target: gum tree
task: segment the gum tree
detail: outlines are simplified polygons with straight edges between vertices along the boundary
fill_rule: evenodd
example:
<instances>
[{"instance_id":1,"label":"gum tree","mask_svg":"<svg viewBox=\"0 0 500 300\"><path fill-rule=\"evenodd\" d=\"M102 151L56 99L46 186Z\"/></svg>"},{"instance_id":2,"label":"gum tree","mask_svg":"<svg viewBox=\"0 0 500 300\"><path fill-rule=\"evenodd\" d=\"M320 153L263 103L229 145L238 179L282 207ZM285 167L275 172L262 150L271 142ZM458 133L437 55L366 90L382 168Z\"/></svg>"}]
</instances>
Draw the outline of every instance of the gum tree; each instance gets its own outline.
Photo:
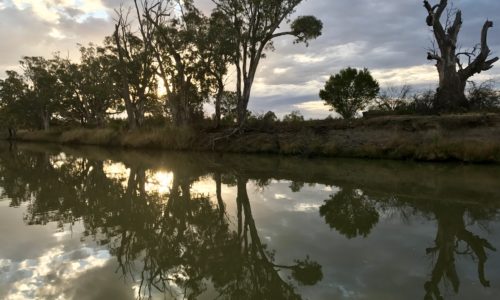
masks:
<instances>
[{"instance_id":1,"label":"gum tree","mask_svg":"<svg viewBox=\"0 0 500 300\"><path fill-rule=\"evenodd\" d=\"M439 86L436 96L436 109L439 111L447 111L469 106L465 94L465 89L468 79L475 75L492 68L494 63L498 61L498 57L490 58L491 52L487 43L487 38L488 30L493 26L493 22L488 20L484 24L481 33L481 39L480 44L469 51L460 51L457 44L458 36L462 26L462 12L457 9L453 22L451 22L451 10L448 11L446 20L444 24L441 20L447 8L448 4L448 0L440 0L439 3L433 6L426 0L424 6L428 13L426 20L428 26L431 27L437 44L437 49L431 50L428 54L428 60L436 60L436 65L439 75Z\"/></svg>"},{"instance_id":2,"label":"gum tree","mask_svg":"<svg viewBox=\"0 0 500 300\"><path fill-rule=\"evenodd\" d=\"M376 97L380 90L378 82L373 78L367 69L359 70L350 67L340 71L338 74L331 76L329 80L326 83L324 89L320 91L319 96L323 100L345 119L351 119L355 117L357 112L363 109Z\"/></svg>"},{"instance_id":3,"label":"gum tree","mask_svg":"<svg viewBox=\"0 0 500 300\"><path fill-rule=\"evenodd\" d=\"M195 7L193 0L155 0L151 1L141 0L134 0L140 31L145 45L154 55L154 64L158 69L158 75L163 80L166 93L166 106L176 126L190 125L194 120L203 117L203 102L207 100L210 92L210 80L207 80L207 74L200 45L204 40L208 25L208 19Z\"/></svg>"},{"instance_id":4,"label":"gum tree","mask_svg":"<svg viewBox=\"0 0 500 300\"><path fill-rule=\"evenodd\" d=\"M282 36L296 36L295 43L305 43L320 36L323 26L321 21L312 16L302 16L295 19L291 24L289 31L279 31L280 26L289 20L296 8L304 0L214 0L218 10L227 15L236 31L236 41L238 48L234 63L236 67L236 91L238 99L237 113L238 117L238 123L240 128L244 125L247 115L247 109L253 84L260 61L265 55L265 51L273 48L273 40Z\"/></svg>"}]
</instances>

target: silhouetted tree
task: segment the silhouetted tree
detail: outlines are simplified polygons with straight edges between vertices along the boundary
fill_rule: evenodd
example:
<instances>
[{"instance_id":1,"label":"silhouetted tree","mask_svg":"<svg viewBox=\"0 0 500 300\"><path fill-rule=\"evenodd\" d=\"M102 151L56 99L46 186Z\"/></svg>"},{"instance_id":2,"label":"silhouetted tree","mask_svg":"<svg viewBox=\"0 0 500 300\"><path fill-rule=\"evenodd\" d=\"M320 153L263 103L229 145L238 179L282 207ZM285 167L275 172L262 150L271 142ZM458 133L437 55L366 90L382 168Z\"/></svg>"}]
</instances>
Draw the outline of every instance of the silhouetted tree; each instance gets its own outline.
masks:
<instances>
[{"instance_id":1,"label":"silhouetted tree","mask_svg":"<svg viewBox=\"0 0 500 300\"><path fill-rule=\"evenodd\" d=\"M432 28L438 48L428 52L428 59L437 61L436 65L439 75L439 85L436 95L436 109L439 111L449 111L467 107L467 101L465 95L465 89L467 81L474 75L492 68L494 63L498 61L498 57L492 58L489 57L491 53L487 43L487 36L489 28L493 27L493 21L486 21L482 27L480 45L475 47L470 51L460 51L458 43L458 36L462 26L462 12L458 9L452 22L452 11L449 11L444 25L441 21L443 15L446 11L448 4L448 0L440 0L439 3L433 6L426 0L424 5L428 13L426 20L428 26ZM468 62L464 66L464 58Z\"/></svg>"},{"instance_id":2,"label":"silhouetted tree","mask_svg":"<svg viewBox=\"0 0 500 300\"><path fill-rule=\"evenodd\" d=\"M16 137L16 131L20 125L26 125L30 123L28 110L25 106L28 87L21 76L16 71L6 71L7 76L4 80L0 80L0 125L7 127L9 139L12 139Z\"/></svg>"},{"instance_id":3,"label":"silhouetted tree","mask_svg":"<svg viewBox=\"0 0 500 300\"><path fill-rule=\"evenodd\" d=\"M42 57L24 57L20 62L22 68L24 72L23 76L28 88L25 109L36 113L39 124L39 128L46 130L50 129L50 123L56 112L58 112L62 105L63 89L62 83L58 80L57 71L63 61L60 57L56 56L52 59L46 59Z\"/></svg>"},{"instance_id":4,"label":"silhouetted tree","mask_svg":"<svg viewBox=\"0 0 500 300\"><path fill-rule=\"evenodd\" d=\"M152 2L144 1L135 1L138 20L142 29L144 43L154 52L155 61L167 92L166 101L168 110L177 126L190 124L194 119L203 117L203 102L208 100L211 86L211 82L207 78L207 70L204 66L203 56L201 43L204 43L209 24L208 19L195 6L192 0L182 1L174 0L162 1L156 0Z\"/></svg>"},{"instance_id":5,"label":"silhouetted tree","mask_svg":"<svg viewBox=\"0 0 500 300\"><path fill-rule=\"evenodd\" d=\"M289 31L276 32L282 23L286 21L295 11L296 8L303 0L213 0L217 5L217 9L226 15L235 29L236 27L236 33L235 37L238 50L234 62L237 71L236 80L236 91L238 99L238 123L240 127L244 125L247 117L247 110L253 84L260 61L265 55L265 51L269 49L273 49L273 40L281 36L296 36L296 43L303 42L307 44L307 42L320 36L323 26L321 21L312 16L301 16L294 20Z\"/></svg>"},{"instance_id":6,"label":"silhouetted tree","mask_svg":"<svg viewBox=\"0 0 500 300\"><path fill-rule=\"evenodd\" d=\"M149 23L139 22L139 29L142 36L142 40L132 32L127 13L120 9L118 12L118 19L112 39L108 38L107 43L112 49L117 58L117 71L118 69L121 96L124 101L129 128L133 130L143 125L146 112L151 112L158 103L158 84L156 79L157 71L157 67L154 63L154 52L150 44L144 40L152 35L152 25Z\"/></svg>"},{"instance_id":7,"label":"silhouetted tree","mask_svg":"<svg viewBox=\"0 0 500 300\"><path fill-rule=\"evenodd\" d=\"M362 191L347 187L342 187L342 189L334 195L330 196L330 199L325 201L324 205L320 207L320 215L325 218L326 223L332 228L336 229L340 233L344 235L349 239L361 236L365 237L369 235L374 226L379 222L379 215L374 201L369 199Z\"/></svg>"},{"instance_id":8,"label":"silhouetted tree","mask_svg":"<svg viewBox=\"0 0 500 300\"><path fill-rule=\"evenodd\" d=\"M378 82L373 78L367 69L359 70L350 67L340 71L339 73L331 77L326 83L324 89L320 91L319 96L323 100L345 119L351 119L355 117L357 112L363 109L376 97L380 90Z\"/></svg>"}]
</instances>

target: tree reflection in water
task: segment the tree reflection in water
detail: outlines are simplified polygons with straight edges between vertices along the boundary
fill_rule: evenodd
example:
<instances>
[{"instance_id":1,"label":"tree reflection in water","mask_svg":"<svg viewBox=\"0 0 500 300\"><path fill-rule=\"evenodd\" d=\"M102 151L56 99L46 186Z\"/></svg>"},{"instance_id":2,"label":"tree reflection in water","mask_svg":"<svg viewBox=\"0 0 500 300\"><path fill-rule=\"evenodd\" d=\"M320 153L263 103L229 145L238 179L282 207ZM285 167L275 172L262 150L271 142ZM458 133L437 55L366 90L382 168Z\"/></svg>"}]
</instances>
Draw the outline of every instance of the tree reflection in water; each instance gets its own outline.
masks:
<instances>
[{"instance_id":1,"label":"tree reflection in water","mask_svg":"<svg viewBox=\"0 0 500 300\"><path fill-rule=\"evenodd\" d=\"M158 291L187 298L196 298L212 286L221 298L236 299L301 299L291 282L283 279L281 272L287 272L300 284L313 285L322 279L321 266L307 257L290 265L279 265L274 262L274 253L261 242L253 216L247 190L248 179L240 175L214 173L217 202L212 202L209 196L192 192L192 184L201 178L186 169L175 170L168 194L147 190L148 170L140 165L127 166L129 175L125 185L120 179L107 176L103 162L68 156L61 157L42 153L25 153L21 152L2 153L0 164L0 185L4 187L4 193L10 197L12 207L28 202L28 208L24 218L27 224L46 224L50 222L59 222L60 226L81 219L85 227L85 235L108 247L117 260L121 273L139 282L139 297L149 297ZM236 186L236 226L233 226L222 197L221 186L224 178Z\"/></svg>"},{"instance_id":2,"label":"tree reflection in water","mask_svg":"<svg viewBox=\"0 0 500 300\"><path fill-rule=\"evenodd\" d=\"M491 286L485 275L485 266L487 259L487 250L496 251L490 242L467 229L467 225L471 225L494 219L497 209L482 205L478 203L474 204L448 201L423 201L419 199L392 196L386 197L381 197L377 195L371 196L361 190L348 186L342 186L340 191L330 197L320 208L320 214L325 220L328 225L349 239L361 236L366 238L379 221L380 215L385 213L386 209L399 208L405 217L407 208L411 209L416 213L422 213L437 222L437 230L434 247L426 248L426 254L432 256L434 261L430 280L424 283L425 293L424 299L443 299L440 289L440 284L450 283L455 293L459 293L460 280L456 268L456 256L470 257L477 265L479 282L485 287Z\"/></svg>"},{"instance_id":3,"label":"tree reflection in water","mask_svg":"<svg viewBox=\"0 0 500 300\"><path fill-rule=\"evenodd\" d=\"M162 190L147 188L157 171L157 160L145 158L123 160L125 164L123 176L109 176L109 162L102 158L90 159L77 155L60 155L14 149L0 153L0 185L13 206L27 205L24 221L30 225L57 222L60 227L81 220L85 228L84 235L109 248L117 260L120 273L138 283L140 290L139 295L148 297L158 291L188 298L194 298L213 290L222 298L235 299L297 299L301 298L293 284L313 285L322 280L322 267L307 256L288 265L276 264L274 253L260 239L247 189L250 181L254 186L265 187L273 178L290 180L290 189L295 193L310 182L339 187L339 191L325 201L319 212L329 226L349 239L368 237L382 217L396 211L407 218L412 215L422 216L436 222L437 231L434 244L425 251L434 260L424 287L425 299L442 299L441 290L448 282L458 294L461 278L456 267L457 257L469 258L475 262L479 280L484 287L490 286L486 274L487 255L496 250L490 242L472 231L472 226L495 219L499 207L468 199L442 199L431 193L429 197L421 196L427 191L419 187L417 192L405 193L413 184L398 188L399 181L387 183L386 191L375 178L357 174L377 174L388 170L377 168L363 172L369 164L356 165L352 160L345 167L358 168L358 172L351 172L347 181L341 166L324 170L306 169L303 164L296 165L285 163L280 170L272 159L255 162L249 161L235 166L217 161L211 165L206 162L170 159L168 168L172 172ZM214 199L203 193L197 193L193 185L208 176L213 178ZM234 199L223 199L223 185L235 187ZM440 189L438 177L430 186ZM284 280L288 274L295 280ZM228 207L234 207L234 211L228 211Z\"/></svg>"}]
</instances>

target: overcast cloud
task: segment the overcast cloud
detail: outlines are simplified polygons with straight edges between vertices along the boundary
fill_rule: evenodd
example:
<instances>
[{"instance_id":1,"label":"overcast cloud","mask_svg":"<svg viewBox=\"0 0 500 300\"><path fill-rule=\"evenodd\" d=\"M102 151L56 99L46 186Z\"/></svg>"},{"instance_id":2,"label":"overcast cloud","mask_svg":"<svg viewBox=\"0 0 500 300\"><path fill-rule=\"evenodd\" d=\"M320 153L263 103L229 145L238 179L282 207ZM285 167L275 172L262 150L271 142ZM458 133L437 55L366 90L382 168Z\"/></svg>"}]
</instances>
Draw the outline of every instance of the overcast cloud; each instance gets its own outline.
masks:
<instances>
[{"instance_id":1,"label":"overcast cloud","mask_svg":"<svg viewBox=\"0 0 500 300\"><path fill-rule=\"evenodd\" d=\"M318 92L329 75L345 67L369 68L382 86L409 84L419 88L434 88L437 77L433 64L426 60L426 49L430 46L432 35L425 23L425 11L420 0L306 0L298 7L296 15L314 15L322 20L325 26L322 36L307 47L303 45L293 45L291 38L282 38L274 42L276 51L272 53L261 64L250 104L252 110L258 112L273 110L279 115L300 109L306 117L324 117L330 113L318 98ZM0 77L4 76L4 70L16 68L22 55L37 55L50 56L54 51L77 60L78 54L77 43L101 43L105 35L112 34L114 10L122 2L130 6L133 0L0 0ZM485 19L491 19L500 27L500 0L455 0L455 6L462 9L464 20L460 43L465 49L479 43L479 34ZM496 27L490 31L489 44L495 55L500 51L500 28ZM476 77L477 80L494 79L500 81L500 64L491 70ZM210 11L211 0L195 0L204 11Z\"/></svg>"}]
</instances>

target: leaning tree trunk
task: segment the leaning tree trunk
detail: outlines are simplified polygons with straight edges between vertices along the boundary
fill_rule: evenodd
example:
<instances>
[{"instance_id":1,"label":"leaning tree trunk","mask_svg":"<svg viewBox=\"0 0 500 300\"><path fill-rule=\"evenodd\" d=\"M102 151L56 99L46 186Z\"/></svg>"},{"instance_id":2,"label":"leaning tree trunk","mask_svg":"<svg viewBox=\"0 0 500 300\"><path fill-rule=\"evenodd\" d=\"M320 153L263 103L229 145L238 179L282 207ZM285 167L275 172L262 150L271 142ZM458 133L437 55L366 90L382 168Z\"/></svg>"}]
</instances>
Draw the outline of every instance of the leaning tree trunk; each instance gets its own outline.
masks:
<instances>
[{"instance_id":1,"label":"leaning tree trunk","mask_svg":"<svg viewBox=\"0 0 500 300\"><path fill-rule=\"evenodd\" d=\"M486 21L482 29L481 35L480 52L476 55L476 50L461 52L457 52L457 43L458 37L462 24L462 14L460 10L457 11L453 22L448 26L443 26L440 20L448 4L448 0L440 0L439 4L433 6L426 0L424 6L428 13L426 21L428 26L432 27L438 48L428 53L428 59L437 61L436 65L439 75L439 85L436 95L435 109L440 112L463 110L467 108L468 104L465 94L465 90L466 84L470 77L483 71L491 69L498 58L488 59L491 52L487 44L487 35L489 28L493 27L492 21ZM468 60L468 64L465 68L460 58L465 56Z\"/></svg>"}]
</instances>

